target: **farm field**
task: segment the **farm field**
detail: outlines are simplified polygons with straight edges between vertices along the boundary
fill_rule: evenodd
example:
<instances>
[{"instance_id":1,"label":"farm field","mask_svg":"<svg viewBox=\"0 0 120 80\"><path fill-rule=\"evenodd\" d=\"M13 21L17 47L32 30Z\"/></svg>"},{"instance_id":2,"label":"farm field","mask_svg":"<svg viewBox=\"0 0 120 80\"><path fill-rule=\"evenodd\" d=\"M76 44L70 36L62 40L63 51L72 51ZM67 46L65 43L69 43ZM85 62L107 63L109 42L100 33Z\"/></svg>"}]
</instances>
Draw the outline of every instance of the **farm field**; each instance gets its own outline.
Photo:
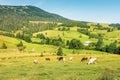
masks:
<instances>
[{"instance_id":1,"label":"farm field","mask_svg":"<svg viewBox=\"0 0 120 80\"><path fill-rule=\"evenodd\" d=\"M37 53L29 55L22 54L18 54L18 56L14 57L13 57L9 55L9 57L1 56L0 59L0 80L96 80L100 78L101 76L105 75L106 72L106 76L113 77L115 78L113 79L119 80L120 78L120 55L106 54L78 54L63 56L66 58L66 62L59 61L55 58L57 58L57 56L49 55L45 55L44 57L40 57ZM87 61L83 62L80 62L81 58L84 57L91 57L89 56L96 57L97 59L97 64L93 64L87 65ZM39 61L38 64L34 64L33 62L35 59ZM71 56L73 57L73 61L69 61L69 57ZM45 59L46 57L51 59L51 61L46 61ZM5 55L3 54L1 53L1 55Z\"/></svg>"}]
</instances>

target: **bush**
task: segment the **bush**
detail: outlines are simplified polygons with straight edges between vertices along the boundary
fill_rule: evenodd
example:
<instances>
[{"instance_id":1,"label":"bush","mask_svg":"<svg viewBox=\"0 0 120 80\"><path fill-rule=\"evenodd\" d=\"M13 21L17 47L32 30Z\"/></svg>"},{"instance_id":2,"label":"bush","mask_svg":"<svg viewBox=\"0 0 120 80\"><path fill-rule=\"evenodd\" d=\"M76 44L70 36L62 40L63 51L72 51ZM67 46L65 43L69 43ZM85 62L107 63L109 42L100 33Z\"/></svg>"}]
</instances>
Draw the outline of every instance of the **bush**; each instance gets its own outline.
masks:
<instances>
[{"instance_id":1,"label":"bush","mask_svg":"<svg viewBox=\"0 0 120 80\"><path fill-rule=\"evenodd\" d=\"M45 56L43 54L43 52L41 52L40 57L41 57Z\"/></svg>"},{"instance_id":2,"label":"bush","mask_svg":"<svg viewBox=\"0 0 120 80\"><path fill-rule=\"evenodd\" d=\"M20 52L25 50L25 48L26 48L23 44L21 40L20 43L17 44L18 49Z\"/></svg>"},{"instance_id":3,"label":"bush","mask_svg":"<svg viewBox=\"0 0 120 80\"><path fill-rule=\"evenodd\" d=\"M84 46L80 41L76 39L72 39L69 44L69 49L83 49L84 47Z\"/></svg>"},{"instance_id":4,"label":"bush","mask_svg":"<svg viewBox=\"0 0 120 80\"><path fill-rule=\"evenodd\" d=\"M44 39L45 39L45 36L42 34L37 34L37 38Z\"/></svg>"},{"instance_id":5,"label":"bush","mask_svg":"<svg viewBox=\"0 0 120 80\"><path fill-rule=\"evenodd\" d=\"M7 49L7 47L5 43L3 41L2 48L3 49Z\"/></svg>"}]
</instances>

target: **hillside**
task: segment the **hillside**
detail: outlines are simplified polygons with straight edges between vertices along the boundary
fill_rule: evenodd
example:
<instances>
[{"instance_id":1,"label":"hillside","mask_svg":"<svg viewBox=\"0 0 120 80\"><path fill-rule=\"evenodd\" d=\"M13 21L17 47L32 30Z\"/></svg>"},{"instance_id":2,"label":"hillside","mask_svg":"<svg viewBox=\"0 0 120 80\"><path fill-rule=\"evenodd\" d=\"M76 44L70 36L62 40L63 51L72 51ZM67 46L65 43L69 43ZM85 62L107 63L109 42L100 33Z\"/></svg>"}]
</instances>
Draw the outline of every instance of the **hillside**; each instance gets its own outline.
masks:
<instances>
[{"instance_id":1,"label":"hillside","mask_svg":"<svg viewBox=\"0 0 120 80\"><path fill-rule=\"evenodd\" d=\"M42 20L49 21L60 21L69 20L65 18L63 18L63 17L56 14L53 14L43 10L37 7L31 6L0 6L0 16L13 15L15 15L17 18L17 16L21 16L23 19L24 17L30 20L35 20L44 21Z\"/></svg>"},{"instance_id":2,"label":"hillside","mask_svg":"<svg viewBox=\"0 0 120 80\"><path fill-rule=\"evenodd\" d=\"M47 25L43 24L44 23L35 24L31 24L30 21L43 21L50 22L48 21L53 22L62 22L69 21L69 20L61 16L47 12L37 7L31 6L7 6L3 5L5 6L0 6L0 30L9 32L19 30L25 26L29 29L34 30L31 32L36 32L38 31L47 29L47 27L51 24ZM36 31L35 29L36 27Z\"/></svg>"},{"instance_id":3,"label":"hillside","mask_svg":"<svg viewBox=\"0 0 120 80\"><path fill-rule=\"evenodd\" d=\"M0 49L0 52L1 53L9 53L18 52L17 44L22 40L14 38L3 36L0 35L0 48L1 48L1 46L3 42L6 43L6 44L8 48L6 49ZM32 52L33 49L35 50L33 52L38 52L39 53L44 51L44 48L47 48L45 49L48 53L48 51L51 52L56 51L54 50L58 48L56 47L51 45L47 46L49 45L42 45L36 44L28 43L23 40L22 41L24 46L26 46L26 52Z\"/></svg>"},{"instance_id":4,"label":"hillside","mask_svg":"<svg viewBox=\"0 0 120 80\"><path fill-rule=\"evenodd\" d=\"M5 51L10 51L10 49L9 48L16 50L17 50L16 45L19 43L17 42L23 41L24 44L27 45L27 51L31 50L35 46L37 52L42 51L40 50L44 51L43 46L46 45L46 48L49 47L48 51L49 51L53 48L52 46L56 47L56 49L59 47L65 48L64 49L64 50L67 54L67 52L72 53L72 50L76 49L78 52L82 50L94 50L106 52L111 53L118 53L119 55L120 37L119 32L120 34L120 32L118 28L111 25L110 24L98 23L75 21L69 20L60 16L55 14L49 13L39 8L32 6L0 6L0 35L2 35L1 40L1 46L4 42L5 43L10 47ZM52 52L55 52L56 50L52 50ZM16 43L10 42L9 41L13 41ZM113 50L110 49L113 48ZM87 47L86 45L87 43Z\"/></svg>"}]
</instances>

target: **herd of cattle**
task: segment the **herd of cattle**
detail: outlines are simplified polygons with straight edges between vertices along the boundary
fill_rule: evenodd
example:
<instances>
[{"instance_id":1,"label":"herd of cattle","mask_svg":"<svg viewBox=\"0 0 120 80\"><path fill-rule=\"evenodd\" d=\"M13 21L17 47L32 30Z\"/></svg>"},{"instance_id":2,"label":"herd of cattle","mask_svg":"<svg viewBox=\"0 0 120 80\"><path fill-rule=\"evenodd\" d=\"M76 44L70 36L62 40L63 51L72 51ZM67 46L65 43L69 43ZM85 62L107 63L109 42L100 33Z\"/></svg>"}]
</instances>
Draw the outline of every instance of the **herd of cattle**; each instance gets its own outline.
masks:
<instances>
[{"instance_id":1,"label":"herd of cattle","mask_svg":"<svg viewBox=\"0 0 120 80\"><path fill-rule=\"evenodd\" d=\"M88 61L87 64L96 64L97 58L93 57L91 57L90 56L89 61L87 57L83 57L81 60L81 62L86 61ZM66 62L66 58L61 56L56 58L58 59L56 60L61 61L63 61L65 63ZM48 58L45 58L46 61L50 61L52 59ZM73 57L69 57L69 60L72 61L73 61ZM34 63L37 64L38 64L38 60L34 60Z\"/></svg>"}]
</instances>

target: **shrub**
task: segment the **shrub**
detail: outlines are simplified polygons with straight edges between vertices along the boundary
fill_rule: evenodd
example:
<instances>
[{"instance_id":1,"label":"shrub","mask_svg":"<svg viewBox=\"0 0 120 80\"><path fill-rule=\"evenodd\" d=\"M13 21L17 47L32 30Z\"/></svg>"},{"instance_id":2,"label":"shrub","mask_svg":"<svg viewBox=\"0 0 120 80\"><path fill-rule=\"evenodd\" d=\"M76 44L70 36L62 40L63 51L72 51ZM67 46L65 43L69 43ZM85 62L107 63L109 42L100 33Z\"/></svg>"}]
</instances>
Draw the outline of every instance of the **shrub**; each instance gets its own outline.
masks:
<instances>
[{"instance_id":1,"label":"shrub","mask_svg":"<svg viewBox=\"0 0 120 80\"><path fill-rule=\"evenodd\" d=\"M19 41L21 42L17 44L18 49L20 52L25 50L26 48L27 47L23 45L22 41Z\"/></svg>"},{"instance_id":2,"label":"shrub","mask_svg":"<svg viewBox=\"0 0 120 80\"><path fill-rule=\"evenodd\" d=\"M82 42L76 39L72 39L69 44L69 49L83 49L84 47L85 46L81 43Z\"/></svg>"},{"instance_id":3,"label":"shrub","mask_svg":"<svg viewBox=\"0 0 120 80\"><path fill-rule=\"evenodd\" d=\"M3 41L2 48L3 49L7 49L7 47L5 43Z\"/></svg>"},{"instance_id":4,"label":"shrub","mask_svg":"<svg viewBox=\"0 0 120 80\"><path fill-rule=\"evenodd\" d=\"M44 39L45 39L45 36L42 34L37 34L37 38Z\"/></svg>"}]
</instances>

